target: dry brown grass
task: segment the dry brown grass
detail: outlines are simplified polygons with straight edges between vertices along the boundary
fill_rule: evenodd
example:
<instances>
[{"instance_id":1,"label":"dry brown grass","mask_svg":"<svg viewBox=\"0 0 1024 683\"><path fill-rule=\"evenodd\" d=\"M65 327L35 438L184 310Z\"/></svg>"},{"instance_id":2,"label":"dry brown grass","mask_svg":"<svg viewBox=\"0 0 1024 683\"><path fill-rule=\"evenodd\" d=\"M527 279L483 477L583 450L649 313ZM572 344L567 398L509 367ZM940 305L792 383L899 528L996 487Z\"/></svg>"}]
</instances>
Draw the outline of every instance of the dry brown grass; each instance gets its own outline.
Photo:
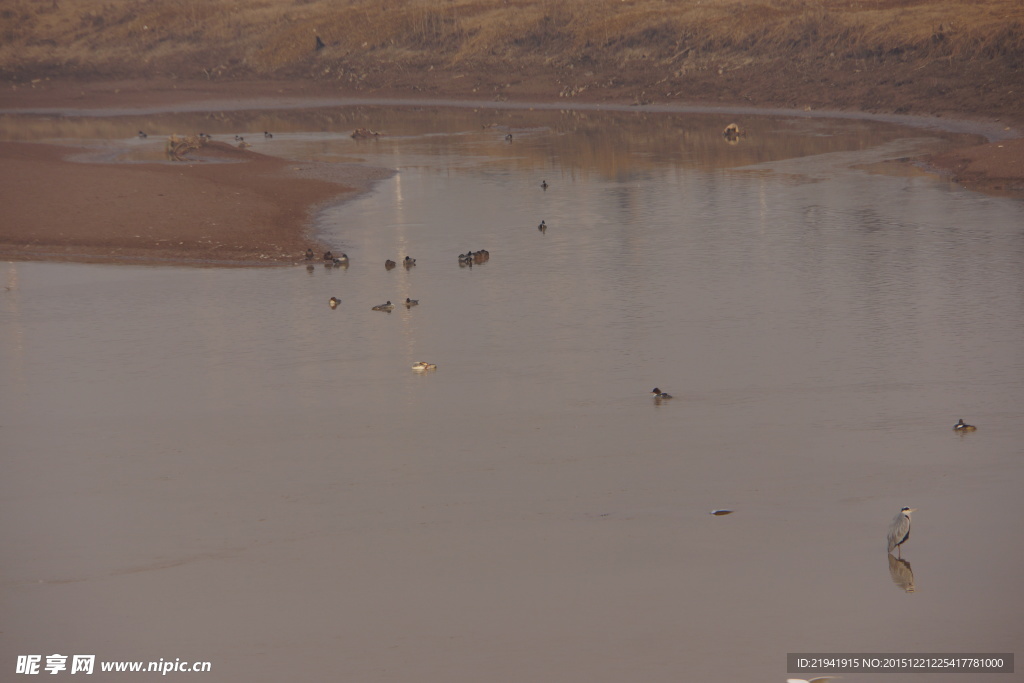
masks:
<instances>
[{"instance_id":1,"label":"dry brown grass","mask_svg":"<svg viewBox=\"0 0 1024 683\"><path fill-rule=\"evenodd\" d=\"M334 81L349 87L381 87L387 82L413 90L420 84L414 74L476 71L481 88L499 91L518 79L543 75L568 93L623 84L661 98L692 91L688 84L702 73L724 75L744 70L748 85L783 69L792 79L814 80L819 73L858 73L896 64L926 69L916 86L920 97L941 99L952 87L949 78L981 80L994 73L1005 98L1019 97L1024 66L1024 3L1017 0L593 0L62 0L6 0L0 7L0 75L13 80L47 77L104 78L172 77L182 79L298 78ZM726 78L722 84L723 97L737 99L767 96ZM697 88L704 97L715 88L709 81ZM316 35L326 43L326 50L314 50ZM823 82L837 84L842 77L820 77Z\"/></svg>"},{"instance_id":2,"label":"dry brown grass","mask_svg":"<svg viewBox=\"0 0 1024 683\"><path fill-rule=\"evenodd\" d=\"M0 67L10 75L30 68L109 69L132 74L179 68L184 64L200 65L190 73L176 73L181 77L202 77L212 69L262 76L373 55L421 60L441 67L458 61L509 58L544 61L657 59L675 61L701 55L788 55L839 58L895 58L907 54L958 60L1024 59L1024 5L1018 0L949 0L906 2L890 0L792 0L673 2L662 0L267 0L63 0L55 7L47 0L9 0L0 11ZM318 56L312 47L318 34L330 47Z\"/></svg>"}]
</instances>

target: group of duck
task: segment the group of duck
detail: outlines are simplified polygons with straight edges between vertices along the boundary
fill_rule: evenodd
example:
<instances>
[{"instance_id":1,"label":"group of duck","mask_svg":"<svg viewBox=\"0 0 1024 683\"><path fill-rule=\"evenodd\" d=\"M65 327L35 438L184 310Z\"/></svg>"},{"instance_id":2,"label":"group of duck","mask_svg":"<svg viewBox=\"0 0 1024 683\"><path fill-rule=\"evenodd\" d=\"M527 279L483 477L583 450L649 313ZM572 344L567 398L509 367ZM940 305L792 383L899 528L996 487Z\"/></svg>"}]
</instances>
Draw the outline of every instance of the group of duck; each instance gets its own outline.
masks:
<instances>
[{"instance_id":1,"label":"group of duck","mask_svg":"<svg viewBox=\"0 0 1024 683\"><path fill-rule=\"evenodd\" d=\"M326 251L323 256L324 267L348 267L349 261L347 254L343 253L338 257L334 256L331 251ZM419 372L436 369L437 365L423 361L419 361L412 366L413 370ZM391 313L396 306L389 299L386 303L373 306L371 310ZM328 303L331 309L335 309L343 302L340 298L331 296ZM415 265L416 260L406 255L403 264L407 269ZM408 309L418 305L419 301L406 297L404 304ZM307 249L305 256L306 261L312 261L316 258L312 249ZM385 269L390 270L396 266L395 262L389 259L385 263ZM306 269L313 270L313 265L309 264Z\"/></svg>"},{"instance_id":2,"label":"group of duck","mask_svg":"<svg viewBox=\"0 0 1024 683\"><path fill-rule=\"evenodd\" d=\"M416 259L407 256L403 259L402 264L407 270L412 267L416 265ZM390 259L385 260L385 269L388 270L394 269L397 265L397 263Z\"/></svg>"},{"instance_id":3,"label":"group of duck","mask_svg":"<svg viewBox=\"0 0 1024 683\"><path fill-rule=\"evenodd\" d=\"M489 251L483 249L478 251L470 251L459 255L459 263L460 267L470 266L483 263L490 259ZM349 267L349 258L345 252L336 257L330 250L323 254L322 261L325 268L340 267L345 268ZM417 372L436 370L438 365L424 361L419 361L412 365L412 369ZM373 306L371 310L390 313L395 309L396 305L389 300L382 304ZM316 255L310 247L305 253L305 260L307 264L307 270L313 271ZM416 265L416 259L408 255L400 262L407 270ZM340 298L331 296L328 303L331 309L336 309L342 302ZM405 307L409 309L420 304L418 300L412 299L407 297L404 302ZM389 271L397 267L398 263L388 258L385 262L385 269Z\"/></svg>"},{"instance_id":4,"label":"group of duck","mask_svg":"<svg viewBox=\"0 0 1024 683\"><path fill-rule=\"evenodd\" d=\"M324 266L328 268L333 267L340 267L347 268L349 264L349 259L346 253L342 253L337 257L329 250L323 254L323 260ZM315 268L312 263L316 258L312 249L307 249L305 256L307 263L307 270L311 271Z\"/></svg>"},{"instance_id":5,"label":"group of duck","mask_svg":"<svg viewBox=\"0 0 1024 683\"><path fill-rule=\"evenodd\" d=\"M458 258L460 267L471 267L475 264L479 265L489 260L489 251L483 249L478 251L468 251L462 254L459 254Z\"/></svg>"},{"instance_id":6,"label":"group of duck","mask_svg":"<svg viewBox=\"0 0 1024 683\"><path fill-rule=\"evenodd\" d=\"M396 306L389 300L384 304L377 305L372 307L373 311L391 312ZM419 300L414 300L407 297L404 303L407 309L419 304ZM332 308L334 308L335 304L332 304ZM337 303L341 303L339 299Z\"/></svg>"},{"instance_id":7,"label":"group of duck","mask_svg":"<svg viewBox=\"0 0 1024 683\"><path fill-rule=\"evenodd\" d=\"M234 140L239 143L239 146L250 146L245 140L243 136L235 134ZM213 139L211 135L209 135L204 132L200 132L196 136L205 141L209 141ZM140 129L137 133L137 138L144 139L148 138L148 134ZM266 139L273 139L273 134L268 131L264 131L263 136Z\"/></svg>"}]
</instances>

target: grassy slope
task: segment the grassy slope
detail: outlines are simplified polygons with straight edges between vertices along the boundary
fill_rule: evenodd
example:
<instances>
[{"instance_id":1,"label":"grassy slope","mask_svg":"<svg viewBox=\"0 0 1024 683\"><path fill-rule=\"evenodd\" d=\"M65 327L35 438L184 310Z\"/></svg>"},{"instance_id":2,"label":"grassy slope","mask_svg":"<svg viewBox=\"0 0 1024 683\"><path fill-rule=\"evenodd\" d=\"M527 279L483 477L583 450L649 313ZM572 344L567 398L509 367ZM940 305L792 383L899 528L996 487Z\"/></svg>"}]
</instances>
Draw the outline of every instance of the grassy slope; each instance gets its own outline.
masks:
<instances>
[{"instance_id":1,"label":"grassy slope","mask_svg":"<svg viewBox=\"0 0 1024 683\"><path fill-rule=\"evenodd\" d=\"M882 111L957 112L1021 119L1024 84L1024 4L1019 0L488 0L58 0L5 0L0 6L0 76L15 81L57 76L98 80L149 77L214 80L280 78L316 80L347 90L381 90L445 94L475 94L495 98L537 95L592 98L615 97L640 101L703 100L804 107L843 107ZM314 51L317 34L328 46Z\"/></svg>"}]
</instances>

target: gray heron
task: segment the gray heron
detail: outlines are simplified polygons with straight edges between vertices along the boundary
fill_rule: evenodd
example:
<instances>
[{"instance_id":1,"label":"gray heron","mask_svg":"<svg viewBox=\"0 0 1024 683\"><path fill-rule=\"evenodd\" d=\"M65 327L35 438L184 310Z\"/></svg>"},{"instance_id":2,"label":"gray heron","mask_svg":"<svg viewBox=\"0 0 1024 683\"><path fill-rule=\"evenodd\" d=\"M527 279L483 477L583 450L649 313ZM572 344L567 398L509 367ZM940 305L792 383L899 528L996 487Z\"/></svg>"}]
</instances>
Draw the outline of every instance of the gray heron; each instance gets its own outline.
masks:
<instances>
[{"instance_id":1,"label":"gray heron","mask_svg":"<svg viewBox=\"0 0 1024 683\"><path fill-rule=\"evenodd\" d=\"M887 540L887 549L889 554L908 540L911 526L911 514L917 508L903 507L890 523Z\"/></svg>"}]
</instances>

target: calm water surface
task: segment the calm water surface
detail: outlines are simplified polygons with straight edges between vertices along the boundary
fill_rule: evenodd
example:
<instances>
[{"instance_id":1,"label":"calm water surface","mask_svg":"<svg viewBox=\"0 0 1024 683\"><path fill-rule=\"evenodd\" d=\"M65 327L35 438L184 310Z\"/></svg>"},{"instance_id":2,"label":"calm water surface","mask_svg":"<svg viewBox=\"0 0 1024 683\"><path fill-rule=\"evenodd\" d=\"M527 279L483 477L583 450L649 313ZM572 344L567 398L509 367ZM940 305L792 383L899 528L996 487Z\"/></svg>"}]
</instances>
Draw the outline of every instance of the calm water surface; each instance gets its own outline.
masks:
<instances>
[{"instance_id":1,"label":"calm water surface","mask_svg":"<svg viewBox=\"0 0 1024 683\"><path fill-rule=\"evenodd\" d=\"M751 118L747 138L731 146L719 136L720 116L366 108L112 119L32 119L7 129L7 138L74 140L136 159L156 158L161 142L132 140L134 129L249 135L258 150L299 160L362 161L399 170L357 199L321 212L316 227L351 267L226 270L6 263L0 303L0 434L5 472L0 490L5 667L21 654L95 654L99 660L211 661L210 681L623 681L786 680L786 652L1014 652L1020 645L1024 437L1024 204L970 193L888 161L949 142L930 131L851 121ZM903 504L919 508L901 563L885 558L887 523ZM460 269L458 253L489 249L488 263ZM371 306L408 297L422 304L381 314ZM928 680L928 676L848 674L846 680ZM353 141L347 134L362 125L386 132L379 140ZM418 264L385 272L383 261L408 255ZM950 429L960 416L980 428L962 437ZM409 366L420 359L439 364L436 372L416 375ZM648 392L656 385L676 397L657 405ZM95 680L131 680L128 674L95 674Z\"/></svg>"}]
</instances>

